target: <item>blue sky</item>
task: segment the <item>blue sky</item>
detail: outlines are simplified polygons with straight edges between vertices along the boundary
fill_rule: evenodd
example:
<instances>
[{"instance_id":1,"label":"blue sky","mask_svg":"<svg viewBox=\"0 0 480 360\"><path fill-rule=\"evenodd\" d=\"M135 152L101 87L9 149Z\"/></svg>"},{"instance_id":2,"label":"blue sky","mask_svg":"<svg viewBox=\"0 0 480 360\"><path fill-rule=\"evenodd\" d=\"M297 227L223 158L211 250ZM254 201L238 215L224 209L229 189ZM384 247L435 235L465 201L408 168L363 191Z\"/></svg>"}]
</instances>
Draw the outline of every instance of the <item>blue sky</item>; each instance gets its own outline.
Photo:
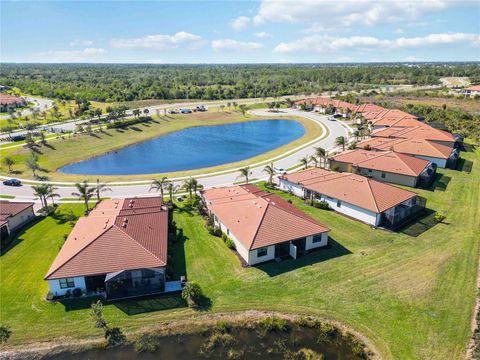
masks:
<instances>
[{"instance_id":1,"label":"blue sky","mask_svg":"<svg viewBox=\"0 0 480 360\"><path fill-rule=\"evenodd\" d=\"M229 1L154 1L1 1L1 62L106 62L129 63L247 63L270 62L365 62L388 61L480 61L480 0L365 0Z\"/></svg>"}]
</instances>

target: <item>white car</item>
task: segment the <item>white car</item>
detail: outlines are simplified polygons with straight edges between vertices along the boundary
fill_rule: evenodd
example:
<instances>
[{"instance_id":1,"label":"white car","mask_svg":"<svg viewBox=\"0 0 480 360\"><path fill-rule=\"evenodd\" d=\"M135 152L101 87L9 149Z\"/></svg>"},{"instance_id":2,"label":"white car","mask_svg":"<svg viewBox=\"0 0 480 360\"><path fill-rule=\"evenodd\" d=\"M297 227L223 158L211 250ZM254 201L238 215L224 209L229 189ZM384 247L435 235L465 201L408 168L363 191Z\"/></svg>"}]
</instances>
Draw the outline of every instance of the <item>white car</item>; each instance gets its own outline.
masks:
<instances>
[{"instance_id":1,"label":"white car","mask_svg":"<svg viewBox=\"0 0 480 360\"><path fill-rule=\"evenodd\" d=\"M288 174L287 173L283 168L275 167L272 169L276 172L275 173L282 175Z\"/></svg>"}]
</instances>

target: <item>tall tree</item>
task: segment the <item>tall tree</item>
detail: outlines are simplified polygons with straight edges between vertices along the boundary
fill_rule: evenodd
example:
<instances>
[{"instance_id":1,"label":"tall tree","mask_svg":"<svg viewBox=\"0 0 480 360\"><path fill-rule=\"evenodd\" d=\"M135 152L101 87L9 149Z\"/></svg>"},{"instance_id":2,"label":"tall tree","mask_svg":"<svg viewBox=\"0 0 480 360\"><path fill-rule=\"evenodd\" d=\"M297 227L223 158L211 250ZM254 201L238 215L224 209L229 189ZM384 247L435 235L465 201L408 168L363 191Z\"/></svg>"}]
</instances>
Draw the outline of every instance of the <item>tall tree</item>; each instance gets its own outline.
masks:
<instances>
[{"instance_id":1,"label":"tall tree","mask_svg":"<svg viewBox=\"0 0 480 360\"><path fill-rule=\"evenodd\" d=\"M149 191L155 190L157 193L159 190L163 201L164 195L164 190L166 189L168 182L167 177L161 177L163 178L151 180L153 181L152 182Z\"/></svg>"},{"instance_id":2,"label":"tall tree","mask_svg":"<svg viewBox=\"0 0 480 360\"><path fill-rule=\"evenodd\" d=\"M38 160L38 156L34 153L32 152L29 158L26 159L25 165L28 169L32 171L33 176L35 177L37 176L37 172L39 169Z\"/></svg>"},{"instance_id":3,"label":"tall tree","mask_svg":"<svg viewBox=\"0 0 480 360\"><path fill-rule=\"evenodd\" d=\"M309 157L307 156L300 158L300 165L305 169L307 169L309 164Z\"/></svg>"},{"instance_id":4,"label":"tall tree","mask_svg":"<svg viewBox=\"0 0 480 360\"><path fill-rule=\"evenodd\" d=\"M245 179L245 183L248 184L249 182L250 169L249 166L246 166L246 167L239 169L240 174L239 177L244 177Z\"/></svg>"},{"instance_id":5,"label":"tall tree","mask_svg":"<svg viewBox=\"0 0 480 360\"><path fill-rule=\"evenodd\" d=\"M35 196L40 199L42 206L43 209L47 209L47 198L49 194L50 190L48 184L43 183L41 184L32 186L32 190L34 191L34 196Z\"/></svg>"},{"instance_id":6,"label":"tall tree","mask_svg":"<svg viewBox=\"0 0 480 360\"><path fill-rule=\"evenodd\" d=\"M112 191L112 189L108 187L109 186L105 183L100 183L99 179L97 178L95 189L96 194L98 202L99 200L100 202L100 193L106 191Z\"/></svg>"},{"instance_id":7,"label":"tall tree","mask_svg":"<svg viewBox=\"0 0 480 360\"><path fill-rule=\"evenodd\" d=\"M12 157L6 156L2 158L2 164L8 167L8 172L11 173L13 172L12 167L15 163L15 161Z\"/></svg>"},{"instance_id":8,"label":"tall tree","mask_svg":"<svg viewBox=\"0 0 480 360\"><path fill-rule=\"evenodd\" d=\"M340 146L342 146L342 151L346 150L345 149L346 143L347 143L345 138L344 136L340 136L338 137L337 137L335 141L335 145Z\"/></svg>"},{"instance_id":9,"label":"tall tree","mask_svg":"<svg viewBox=\"0 0 480 360\"><path fill-rule=\"evenodd\" d=\"M84 201L85 209L85 213L89 213L89 205L88 203L95 193L95 187L91 187L88 183L86 179L84 181L80 183L76 183L75 186L77 190L77 192L72 192L72 195L75 196Z\"/></svg>"},{"instance_id":10,"label":"tall tree","mask_svg":"<svg viewBox=\"0 0 480 360\"><path fill-rule=\"evenodd\" d=\"M324 148L320 147L316 147L315 150L315 156L318 157L319 161L320 167L322 167L322 159L323 161L323 166L325 169L325 162L327 154L326 150Z\"/></svg>"},{"instance_id":11,"label":"tall tree","mask_svg":"<svg viewBox=\"0 0 480 360\"><path fill-rule=\"evenodd\" d=\"M270 186L273 186L273 177L275 174L274 165L273 167L273 162L270 164L265 166L263 170L262 171L267 173L269 177L269 181L268 182Z\"/></svg>"}]
</instances>

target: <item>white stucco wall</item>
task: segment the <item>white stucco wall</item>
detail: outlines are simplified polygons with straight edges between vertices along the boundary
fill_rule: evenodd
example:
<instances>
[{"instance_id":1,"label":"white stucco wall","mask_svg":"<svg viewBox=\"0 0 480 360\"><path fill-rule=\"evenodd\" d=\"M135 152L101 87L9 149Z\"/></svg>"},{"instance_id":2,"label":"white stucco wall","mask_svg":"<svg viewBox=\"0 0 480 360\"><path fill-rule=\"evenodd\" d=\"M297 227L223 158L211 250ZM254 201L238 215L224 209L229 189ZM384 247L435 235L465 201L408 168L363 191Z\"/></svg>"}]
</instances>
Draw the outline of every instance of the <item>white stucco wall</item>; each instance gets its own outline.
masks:
<instances>
[{"instance_id":1,"label":"white stucco wall","mask_svg":"<svg viewBox=\"0 0 480 360\"><path fill-rule=\"evenodd\" d=\"M424 159L429 161L437 165L437 166L441 168L445 168L447 163L447 159L443 159L432 157L417 155L412 155L418 158Z\"/></svg>"},{"instance_id":2,"label":"white stucco wall","mask_svg":"<svg viewBox=\"0 0 480 360\"><path fill-rule=\"evenodd\" d=\"M272 260L276 259L275 258L275 246L273 245L267 247L267 255L260 257L257 256L257 250L252 250L249 252L248 263L249 265L253 265L264 262Z\"/></svg>"},{"instance_id":3,"label":"white stucco wall","mask_svg":"<svg viewBox=\"0 0 480 360\"><path fill-rule=\"evenodd\" d=\"M328 244L328 232L324 232L321 236L321 241L319 242L313 243L313 236L309 236L306 238L306 242L305 249L308 250L320 247L325 246Z\"/></svg>"},{"instance_id":4,"label":"white stucco wall","mask_svg":"<svg viewBox=\"0 0 480 360\"><path fill-rule=\"evenodd\" d=\"M304 197L304 193L303 188L302 186L288 181L284 179L279 179L279 188L284 191L288 192L292 192L295 195L302 198Z\"/></svg>"},{"instance_id":5,"label":"white stucco wall","mask_svg":"<svg viewBox=\"0 0 480 360\"><path fill-rule=\"evenodd\" d=\"M24 210L12 217L8 218L8 223L10 231L13 231L20 227L34 218L35 214L34 215L33 207L31 207Z\"/></svg>"},{"instance_id":6,"label":"white stucco wall","mask_svg":"<svg viewBox=\"0 0 480 360\"><path fill-rule=\"evenodd\" d=\"M74 287L67 288L63 289L60 286L60 280L58 279L48 280L48 284L50 292L51 292L56 296L63 296L68 290L72 291L76 288L79 288L83 290L86 290L85 280L83 276L81 277L74 277Z\"/></svg>"},{"instance_id":7,"label":"white stucco wall","mask_svg":"<svg viewBox=\"0 0 480 360\"><path fill-rule=\"evenodd\" d=\"M320 199L316 198L322 201L326 201L333 210L344 214L351 217L359 220L368 224L374 225L378 225L379 217L377 213L367 210L346 202L342 201L341 203L341 207L337 207L337 199L328 197L322 194Z\"/></svg>"},{"instance_id":8,"label":"white stucco wall","mask_svg":"<svg viewBox=\"0 0 480 360\"><path fill-rule=\"evenodd\" d=\"M223 233L227 234L232 240L235 244L236 250L244 260L248 263L249 253L249 252L233 233L222 223L221 223L219 219L215 215L215 219L214 224L221 229Z\"/></svg>"}]
</instances>

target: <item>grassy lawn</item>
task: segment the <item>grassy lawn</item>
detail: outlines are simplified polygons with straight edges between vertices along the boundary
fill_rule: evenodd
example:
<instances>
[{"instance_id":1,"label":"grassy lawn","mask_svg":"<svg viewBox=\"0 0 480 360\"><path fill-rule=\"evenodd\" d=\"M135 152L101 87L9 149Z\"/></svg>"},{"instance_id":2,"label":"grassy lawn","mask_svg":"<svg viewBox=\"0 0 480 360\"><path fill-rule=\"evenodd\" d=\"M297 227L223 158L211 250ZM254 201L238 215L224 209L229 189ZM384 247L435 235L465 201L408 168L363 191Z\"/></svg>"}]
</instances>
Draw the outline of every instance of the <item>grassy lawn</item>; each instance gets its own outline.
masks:
<instances>
[{"instance_id":1,"label":"grassy lawn","mask_svg":"<svg viewBox=\"0 0 480 360\"><path fill-rule=\"evenodd\" d=\"M221 239L208 235L201 218L185 211L176 211L174 215L177 225L183 232L183 239L175 244L175 274L187 273L189 280L197 281L212 302L211 312L237 311L254 309L316 314L341 321L366 335L377 347L385 358L406 359L462 359L470 333L470 321L476 293L476 277L478 261L480 218L480 149L473 152L462 153L462 157L474 162L471 173L439 169L441 174L451 179L446 187L435 191L419 190L428 200L427 207L445 214L447 224L438 224L416 237L378 230L330 211L317 210L289 195L281 194L331 228L332 248L311 253L299 259L247 268L242 268L236 255L225 247ZM49 304L41 298L47 293L47 284L42 280L71 225L62 216L56 219L49 217L36 223L19 236L16 245L1 257L1 322L12 326L11 346L60 338L65 340L101 336L98 330L94 329L88 316L87 301L79 304ZM187 319L197 313L187 308L178 298L168 297L106 306L106 318L113 324L127 331L161 326L162 322L180 318ZM81 214L82 204L61 205L61 212Z\"/></svg>"},{"instance_id":2,"label":"grassy lawn","mask_svg":"<svg viewBox=\"0 0 480 360\"><path fill-rule=\"evenodd\" d=\"M68 181L76 181L86 179L94 181L98 176L91 176L73 175L58 173L57 169L64 165L121 148L127 145L139 142L174 131L194 126L216 125L263 119L275 118L275 116L261 117L249 115L243 116L240 112L234 111L215 112L199 113L184 115L171 115L156 120L148 124L139 124L123 129L112 129L92 135L65 135L65 139L51 140L46 146L42 146L39 150L39 165L43 170L39 174L47 177L51 180ZM166 174L166 176L195 175L209 171L215 171L244 166L250 163L266 160L299 146L322 135L322 129L315 123L307 119L291 117L304 125L306 131L303 137L281 147L260 155L254 158L230 164L226 164L206 169ZM17 162L13 167L16 172L15 176L23 178L32 178L32 172L25 170L25 159L29 156L30 150L20 147L10 149L0 149L2 156L10 156ZM147 174L145 175L105 176L99 176L104 181L148 180L157 175ZM0 173L7 175L7 168L1 164Z\"/></svg>"}]
</instances>

